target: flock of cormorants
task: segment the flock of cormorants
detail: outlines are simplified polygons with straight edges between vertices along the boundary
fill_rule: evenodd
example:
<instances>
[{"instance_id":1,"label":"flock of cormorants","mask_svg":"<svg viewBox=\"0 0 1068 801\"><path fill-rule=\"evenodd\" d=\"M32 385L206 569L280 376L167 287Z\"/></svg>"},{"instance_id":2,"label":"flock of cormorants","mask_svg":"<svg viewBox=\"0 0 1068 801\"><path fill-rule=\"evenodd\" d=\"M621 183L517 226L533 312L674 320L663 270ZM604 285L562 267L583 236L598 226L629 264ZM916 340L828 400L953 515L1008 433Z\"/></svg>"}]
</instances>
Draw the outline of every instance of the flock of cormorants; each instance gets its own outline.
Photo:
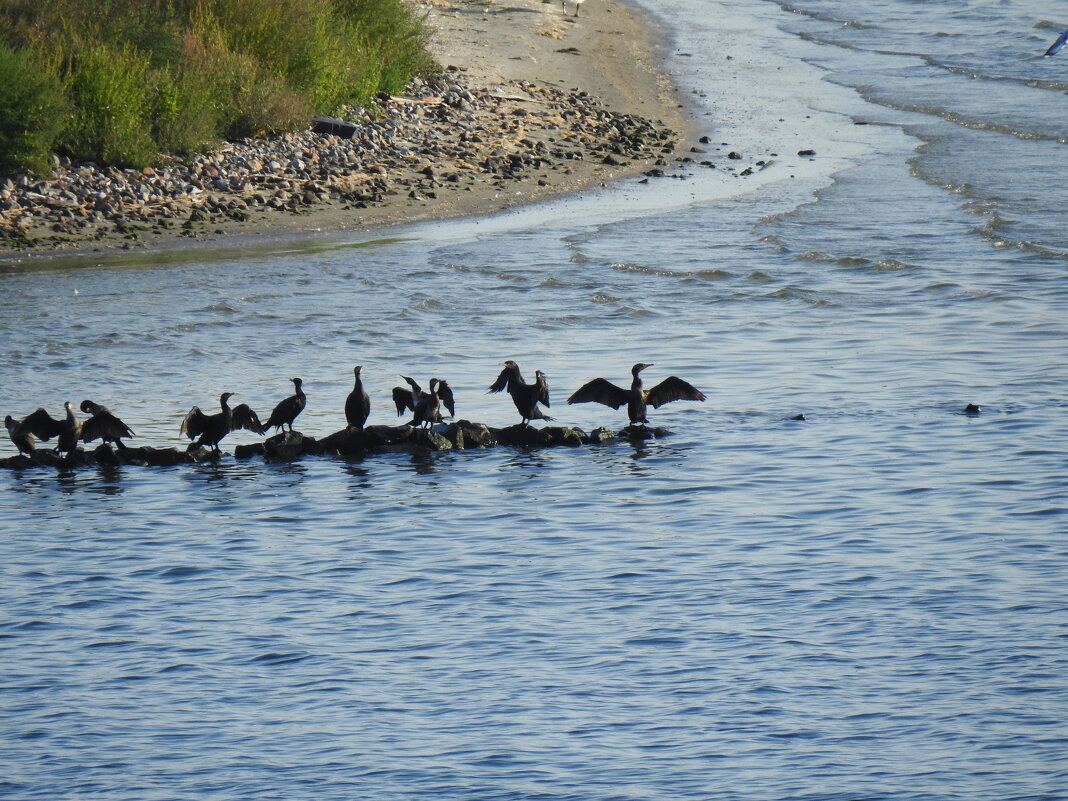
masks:
<instances>
[{"instance_id":1,"label":"flock of cormorants","mask_svg":"<svg viewBox=\"0 0 1068 801\"><path fill-rule=\"evenodd\" d=\"M91 417L81 421L76 417L71 402L65 402L65 416L57 420L41 408L19 421L8 415L5 422L9 437L20 453L28 455L34 451L37 441L56 439L56 452L69 454L81 442L88 443L98 439L125 450L123 440L135 436L133 430L106 408L86 399L79 408ZM190 448L209 447L218 454L220 443L230 432L244 429L263 435L272 428L293 431L293 423L305 408L307 400L300 378L292 378L294 394L279 402L265 422L245 403L230 408L229 401L234 393L226 392L220 396L220 412L208 415L195 405L181 422L180 435L191 439ZM706 396L686 381L671 375L649 390L643 388L640 373L652 364L638 363L632 366L632 381L629 390L597 377L582 386L568 398L567 404L595 402L617 409L626 404L631 425L647 425L647 407L657 408L672 401L687 400L705 401ZM431 377L425 392L413 378L402 376L407 386L394 387L392 394L398 417L410 411L413 418L405 424L414 427L430 427L442 421L441 407L455 417L454 394L446 381ZM525 381L516 362L508 359L497 379L487 388L490 393L508 392L525 426L533 420L553 420L538 405L550 406L548 382L540 369L533 384ZM346 421L350 428L363 429L370 413L370 398L363 386L360 365L354 368L354 385L345 402Z\"/></svg>"}]
</instances>

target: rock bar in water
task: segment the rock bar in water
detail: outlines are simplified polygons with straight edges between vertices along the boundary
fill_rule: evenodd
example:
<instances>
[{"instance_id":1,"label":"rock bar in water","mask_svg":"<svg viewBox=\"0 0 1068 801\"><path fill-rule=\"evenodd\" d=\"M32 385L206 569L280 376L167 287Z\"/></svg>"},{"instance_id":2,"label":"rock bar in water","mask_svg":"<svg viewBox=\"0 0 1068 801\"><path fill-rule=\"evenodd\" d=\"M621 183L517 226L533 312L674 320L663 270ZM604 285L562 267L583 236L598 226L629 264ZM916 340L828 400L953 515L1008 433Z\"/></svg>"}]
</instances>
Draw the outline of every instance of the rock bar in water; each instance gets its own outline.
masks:
<instances>
[{"instance_id":1,"label":"rock bar in water","mask_svg":"<svg viewBox=\"0 0 1068 801\"><path fill-rule=\"evenodd\" d=\"M272 461L294 461L306 456L360 457L383 453L418 453L504 446L527 448L594 445L606 443L619 439L630 440L662 437L669 433L664 429L630 426L617 432L604 428L598 428L589 433L574 427L551 426L540 428L519 424L504 428L494 428L481 423L462 420L426 429L403 426L370 426L364 429L345 428L319 440L296 431L280 433L260 443L235 446L234 457L240 459L259 457ZM176 448L130 447L119 449L103 444L91 450L77 449L63 457L52 450L39 448L30 455L17 455L0 460L0 467L15 469L42 467L72 469L78 467L131 465L146 466L166 466L211 461L217 457L211 449L196 446L183 451Z\"/></svg>"}]
</instances>

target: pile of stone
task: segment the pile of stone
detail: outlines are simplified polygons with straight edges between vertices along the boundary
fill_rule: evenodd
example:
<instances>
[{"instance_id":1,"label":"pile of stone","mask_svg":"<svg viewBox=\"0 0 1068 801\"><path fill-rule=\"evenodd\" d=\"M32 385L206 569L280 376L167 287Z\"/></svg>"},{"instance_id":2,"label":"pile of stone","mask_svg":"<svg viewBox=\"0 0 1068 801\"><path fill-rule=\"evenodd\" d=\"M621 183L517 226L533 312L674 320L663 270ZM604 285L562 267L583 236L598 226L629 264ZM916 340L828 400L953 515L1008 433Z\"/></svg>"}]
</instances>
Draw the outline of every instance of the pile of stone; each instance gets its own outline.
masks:
<instances>
[{"instance_id":1,"label":"pile of stone","mask_svg":"<svg viewBox=\"0 0 1068 801\"><path fill-rule=\"evenodd\" d=\"M25 176L0 180L0 241L12 247L43 247L87 243L116 233L135 240L144 232L174 229L193 237L213 222L249 220L254 214L302 211L327 204L357 209L384 202L389 194L411 201L431 202L444 192L461 190L480 180L504 186L506 181L533 180L551 170L568 170L570 161L592 159L607 165L623 165L636 160L659 162L675 148L676 133L640 117L609 111L590 95L516 82L489 89L467 87L458 69L440 78L412 81L404 96L381 95L374 113L359 107L345 110L342 117L356 126L351 139L309 131L230 142L213 151L139 170L103 167L55 156L53 180L39 181Z\"/></svg>"},{"instance_id":2,"label":"pile of stone","mask_svg":"<svg viewBox=\"0 0 1068 801\"><path fill-rule=\"evenodd\" d=\"M616 432L601 427L589 433L574 427L549 426L541 428L520 424L500 429L465 420L461 420L427 429L404 426L370 426L364 429L346 428L321 439L316 439L296 431L280 433L260 443L235 446L234 457L240 459L259 457L272 461L294 461L306 456L362 457L384 453L422 453L504 446L531 448L562 446L576 447L608 443L618 439L637 440L662 437L669 433L664 429L633 425ZM30 453L0 459L0 467L15 469L46 467L68 470L80 467L129 465L138 466L170 466L208 461L219 458L219 454L203 446L180 450L176 448L130 447L114 450L108 443L89 450L78 448L64 455L39 448Z\"/></svg>"}]
</instances>

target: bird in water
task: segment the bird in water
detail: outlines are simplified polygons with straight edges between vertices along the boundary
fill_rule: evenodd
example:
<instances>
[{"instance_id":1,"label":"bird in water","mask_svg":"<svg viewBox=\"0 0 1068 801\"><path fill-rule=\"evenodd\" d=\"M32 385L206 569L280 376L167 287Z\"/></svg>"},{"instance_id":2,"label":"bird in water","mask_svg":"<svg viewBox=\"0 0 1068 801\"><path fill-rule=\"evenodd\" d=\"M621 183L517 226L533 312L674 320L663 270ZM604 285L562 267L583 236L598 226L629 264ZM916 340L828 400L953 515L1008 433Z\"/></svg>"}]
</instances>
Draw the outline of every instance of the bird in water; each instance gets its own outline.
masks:
<instances>
[{"instance_id":1,"label":"bird in water","mask_svg":"<svg viewBox=\"0 0 1068 801\"><path fill-rule=\"evenodd\" d=\"M1058 53L1068 42L1068 30L1065 30L1046 51L1043 55L1046 57L1052 56Z\"/></svg>"},{"instance_id":2,"label":"bird in water","mask_svg":"<svg viewBox=\"0 0 1068 801\"><path fill-rule=\"evenodd\" d=\"M363 366L354 366L354 385L346 400L345 407L345 413L348 426L352 428L363 429L370 412L370 401L369 396L363 386L361 374Z\"/></svg>"},{"instance_id":3,"label":"bird in water","mask_svg":"<svg viewBox=\"0 0 1068 801\"><path fill-rule=\"evenodd\" d=\"M688 400L705 401L706 396L690 384L674 376L668 377L649 390L643 389L640 373L653 364L638 363L632 366L632 383L629 390L621 388L602 378L597 378L582 386L567 400L568 404L588 402L597 402L616 409L626 404L631 425L647 424L646 413L647 406L651 405L654 409L667 403L678 400Z\"/></svg>"},{"instance_id":4,"label":"bird in water","mask_svg":"<svg viewBox=\"0 0 1068 801\"><path fill-rule=\"evenodd\" d=\"M293 423L298 415L304 410L306 403L306 396L302 388L302 378L292 378L296 394L286 398L277 404L267 421L262 425L264 433L273 427L285 430L284 426L288 424L289 430L293 432Z\"/></svg>"},{"instance_id":5,"label":"bird in water","mask_svg":"<svg viewBox=\"0 0 1068 801\"><path fill-rule=\"evenodd\" d=\"M541 370L536 371L536 381L532 385L525 382L515 361L508 360L503 363L504 368L496 380L488 389L489 393L498 393L506 390L510 395L517 410L522 418L522 424L527 425L531 419L554 420L537 407L539 402L550 407L547 379Z\"/></svg>"},{"instance_id":6,"label":"bird in water","mask_svg":"<svg viewBox=\"0 0 1068 801\"><path fill-rule=\"evenodd\" d=\"M104 443L113 442L121 450L127 447L120 439L135 437L134 432L108 409L90 400L83 400L79 407L81 411L92 416L82 423L81 438L84 442L90 442L96 439L101 439Z\"/></svg>"},{"instance_id":7,"label":"bird in water","mask_svg":"<svg viewBox=\"0 0 1068 801\"><path fill-rule=\"evenodd\" d=\"M398 416L403 415L406 410L415 412L420 401L428 397L430 393L423 391L420 386L413 378L401 376L407 383L408 387L394 387L392 393ZM445 406L451 416L455 416L454 396L450 386L443 380L431 378L429 383L436 386L436 393L441 404ZM441 422L440 411L437 420L432 422Z\"/></svg>"},{"instance_id":8,"label":"bird in water","mask_svg":"<svg viewBox=\"0 0 1068 801\"><path fill-rule=\"evenodd\" d=\"M75 415L73 409L73 404L68 401L64 405L66 416L58 420L51 417L45 409L40 408L14 425L14 434L9 424L8 429L13 442L24 452L23 446L34 444L36 440L47 441L54 437L58 437L55 452L60 453L69 453L76 449L78 441L81 437L82 425ZM10 415L5 421L10 420Z\"/></svg>"},{"instance_id":9,"label":"bird in water","mask_svg":"<svg viewBox=\"0 0 1068 801\"><path fill-rule=\"evenodd\" d=\"M210 446L217 455L220 451L219 444L230 432L241 429L248 430L261 435L265 432L256 413L245 404L241 404L231 410L228 402L234 393L226 392L220 396L221 412L211 415L204 414L199 407L194 406L182 421L179 435L186 436L191 440L198 440L189 447Z\"/></svg>"}]
</instances>

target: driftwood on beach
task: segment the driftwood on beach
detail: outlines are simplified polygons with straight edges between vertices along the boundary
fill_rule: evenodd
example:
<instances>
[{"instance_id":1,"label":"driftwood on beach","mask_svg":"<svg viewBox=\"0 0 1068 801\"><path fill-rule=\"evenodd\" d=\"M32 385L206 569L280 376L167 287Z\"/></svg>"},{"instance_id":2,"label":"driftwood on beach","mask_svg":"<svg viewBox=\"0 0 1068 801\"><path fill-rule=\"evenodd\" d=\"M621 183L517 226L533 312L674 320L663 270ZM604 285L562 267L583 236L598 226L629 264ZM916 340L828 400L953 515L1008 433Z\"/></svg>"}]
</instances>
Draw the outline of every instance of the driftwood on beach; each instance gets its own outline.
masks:
<instances>
[{"instance_id":1,"label":"driftwood on beach","mask_svg":"<svg viewBox=\"0 0 1068 801\"><path fill-rule=\"evenodd\" d=\"M370 426L364 429L346 428L320 439L305 435L298 431L280 433L260 443L237 445L233 456L238 459L262 458L268 461L293 461L308 456L359 458L384 453L424 453L508 446L526 448L561 446L576 447L608 443L618 439L635 440L661 437L669 433L661 428L629 426L616 432L602 427L588 433L579 428L558 426L538 428L521 424L500 428L463 420L424 429L407 426ZM28 455L21 454L0 460L0 467L15 469L42 467L69 469L80 467L128 465L147 466L167 466L214 461L220 457L208 447L175 448L129 447L118 449L104 443L92 450L78 448L63 456L54 451L39 448Z\"/></svg>"}]
</instances>

